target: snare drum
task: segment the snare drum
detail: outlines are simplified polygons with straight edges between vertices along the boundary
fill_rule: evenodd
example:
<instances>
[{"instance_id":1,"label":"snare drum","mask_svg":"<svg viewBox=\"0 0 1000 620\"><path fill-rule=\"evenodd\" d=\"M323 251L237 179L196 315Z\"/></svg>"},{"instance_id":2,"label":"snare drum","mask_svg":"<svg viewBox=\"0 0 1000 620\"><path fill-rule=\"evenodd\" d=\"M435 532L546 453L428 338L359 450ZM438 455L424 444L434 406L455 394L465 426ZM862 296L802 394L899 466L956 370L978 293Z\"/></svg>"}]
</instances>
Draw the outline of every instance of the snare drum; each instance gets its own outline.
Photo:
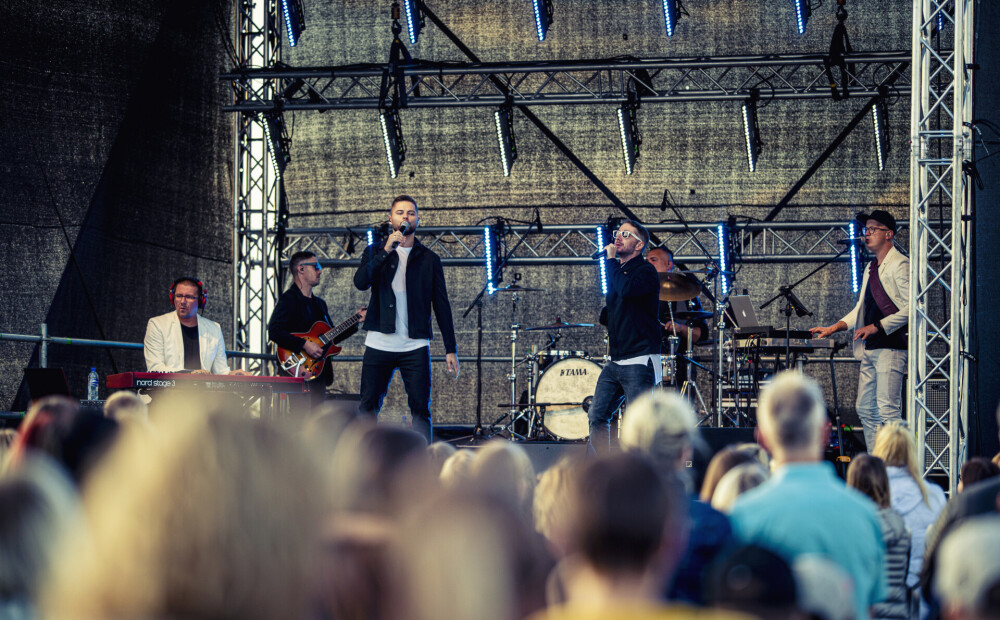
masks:
<instances>
[{"instance_id":1,"label":"snare drum","mask_svg":"<svg viewBox=\"0 0 1000 620\"><path fill-rule=\"evenodd\" d=\"M552 350L538 352L538 359L539 369L545 369L554 362L571 357L582 358L588 358L587 351Z\"/></svg>"},{"instance_id":2,"label":"snare drum","mask_svg":"<svg viewBox=\"0 0 1000 620\"><path fill-rule=\"evenodd\" d=\"M596 387L601 368L598 364L582 357L567 357L554 362L547 367L539 379L535 393L536 403L564 403L545 406L543 421L545 429L558 438L572 440L589 437L589 425L588 412Z\"/></svg>"}]
</instances>

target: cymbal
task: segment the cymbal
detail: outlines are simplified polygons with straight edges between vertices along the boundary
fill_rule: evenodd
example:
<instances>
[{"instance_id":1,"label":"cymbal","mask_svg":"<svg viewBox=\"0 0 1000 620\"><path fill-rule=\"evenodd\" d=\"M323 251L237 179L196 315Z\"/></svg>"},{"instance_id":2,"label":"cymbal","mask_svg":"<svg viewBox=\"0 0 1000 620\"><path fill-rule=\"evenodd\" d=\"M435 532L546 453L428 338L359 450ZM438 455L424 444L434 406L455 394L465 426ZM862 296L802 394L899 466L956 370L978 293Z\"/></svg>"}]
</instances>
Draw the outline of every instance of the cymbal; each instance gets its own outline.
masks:
<instances>
[{"instance_id":1,"label":"cymbal","mask_svg":"<svg viewBox=\"0 0 1000 620\"><path fill-rule=\"evenodd\" d=\"M594 324L575 324L562 322L560 317L557 317L556 322L549 325L538 326L526 328L525 331L548 330L554 330L570 328L594 327Z\"/></svg>"},{"instance_id":2,"label":"cymbal","mask_svg":"<svg viewBox=\"0 0 1000 620\"><path fill-rule=\"evenodd\" d=\"M660 301L684 301L696 298L700 290L698 283L688 276L678 273L659 273L660 287L659 297Z\"/></svg>"},{"instance_id":3,"label":"cymbal","mask_svg":"<svg viewBox=\"0 0 1000 620\"><path fill-rule=\"evenodd\" d=\"M712 312L704 311L679 311L673 313L674 319L678 321L692 321L710 318L714 316Z\"/></svg>"},{"instance_id":4,"label":"cymbal","mask_svg":"<svg viewBox=\"0 0 1000 620\"><path fill-rule=\"evenodd\" d=\"M735 272L727 270L720 270L712 268L702 268L700 269L691 270L675 271L676 272L686 274L703 274L720 273L724 275L734 275Z\"/></svg>"},{"instance_id":5,"label":"cymbal","mask_svg":"<svg viewBox=\"0 0 1000 620\"><path fill-rule=\"evenodd\" d=\"M510 292L514 293L527 292L544 292L548 289L535 288L527 287L523 287L517 284L514 284L503 287L497 288L493 292Z\"/></svg>"}]
</instances>

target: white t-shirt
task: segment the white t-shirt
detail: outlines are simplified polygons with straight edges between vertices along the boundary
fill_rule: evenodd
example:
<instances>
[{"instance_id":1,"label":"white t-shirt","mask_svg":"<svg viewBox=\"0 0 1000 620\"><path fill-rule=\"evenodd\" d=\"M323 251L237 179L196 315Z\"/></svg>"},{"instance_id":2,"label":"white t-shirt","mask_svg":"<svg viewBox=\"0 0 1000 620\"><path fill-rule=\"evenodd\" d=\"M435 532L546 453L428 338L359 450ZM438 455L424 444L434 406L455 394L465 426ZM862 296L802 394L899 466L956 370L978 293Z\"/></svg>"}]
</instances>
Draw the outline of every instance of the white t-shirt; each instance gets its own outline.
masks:
<instances>
[{"instance_id":1,"label":"white t-shirt","mask_svg":"<svg viewBox=\"0 0 1000 620\"><path fill-rule=\"evenodd\" d=\"M391 285L395 298L396 317L395 322L395 333L390 334L374 331L368 331L365 342L366 346L383 351L394 352L404 352L413 351L423 347L428 347L430 343L429 339L414 339L409 337L408 323L406 281L405 275L408 258L413 248L399 246L394 250L398 253L399 263L393 279Z\"/></svg>"},{"instance_id":2,"label":"white t-shirt","mask_svg":"<svg viewBox=\"0 0 1000 620\"><path fill-rule=\"evenodd\" d=\"M645 365L651 362L653 366L655 383L658 384L662 381L662 359L660 354L647 354L621 360L612 360L612 363L623 366L626 365Z\"/></svg>"}]
</instances>

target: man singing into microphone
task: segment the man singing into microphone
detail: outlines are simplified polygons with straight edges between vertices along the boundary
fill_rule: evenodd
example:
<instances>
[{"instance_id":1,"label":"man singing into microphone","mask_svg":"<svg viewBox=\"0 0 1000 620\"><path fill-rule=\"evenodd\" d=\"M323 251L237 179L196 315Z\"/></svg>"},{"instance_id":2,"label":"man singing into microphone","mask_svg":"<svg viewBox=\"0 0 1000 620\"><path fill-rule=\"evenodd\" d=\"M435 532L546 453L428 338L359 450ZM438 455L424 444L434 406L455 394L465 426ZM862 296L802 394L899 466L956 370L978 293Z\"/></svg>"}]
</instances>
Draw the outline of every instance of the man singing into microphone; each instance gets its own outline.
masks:
<instances>
[{"instance_id":1,"label":"man singing into microphone","mask_svg":"<svg viewBox=\"0 0 1000 620\"><path fill-rule=\"evenodd\" d=\"M606 305L601 314L600 323L607 325L611 361L600 372L589 412L590 443L598 453L610 452L610 420L624 399L626 405L661 381L660 338L661 327L658 321L659 279L655 267L644 260L642 254L648 243L649 233L641 224L633 220L625 220L613 234L614 242L605 247L608 282Z\"/></svg>"},{"instance_id":2,"label":"man singing into microphone","mask_svg":"<svg viewBox=\"0 0 1000 620\"><path fill-rule=\"evenodd\" d=\"M448 373L458 377L459 370L453 321L440 258L432 251L415 239L414 233L419 224L418 208L414 199L404 194L393 199L388 219L392 232L382 247L373 244L366 249L354 278L355 286L360 290L372 289L371 298L363 327L368 331L362 368L359 411L377 417L395 370L399 369L407 395L414 430L421 433L430 442L432 438L430 403L431 374L429 344L431 337L431 311L433 307L444 344Z\"/></svg>"},{"instance_id":3,"label":"man singing into microphone","mask_svg":"<svg viewBox=\"0 0 1000 620\"><path fill-rule=\"evenodd\" d=\"M907 333L909 294L909 260L894 248L893 239L897 228L895 218L886 211L876 210L869 215L858 213L856 217L864 226L865 243L875 258L864 272L861 289L862 293L855 306L843 319L830 326L810 328L817 337L827 337L850 327L853 331L853 355L861 361L856 409L863 425L866 447L871 451L878 427L892 420L901 418L901 393L907 365Z\"/></svg>"}]
</instances>

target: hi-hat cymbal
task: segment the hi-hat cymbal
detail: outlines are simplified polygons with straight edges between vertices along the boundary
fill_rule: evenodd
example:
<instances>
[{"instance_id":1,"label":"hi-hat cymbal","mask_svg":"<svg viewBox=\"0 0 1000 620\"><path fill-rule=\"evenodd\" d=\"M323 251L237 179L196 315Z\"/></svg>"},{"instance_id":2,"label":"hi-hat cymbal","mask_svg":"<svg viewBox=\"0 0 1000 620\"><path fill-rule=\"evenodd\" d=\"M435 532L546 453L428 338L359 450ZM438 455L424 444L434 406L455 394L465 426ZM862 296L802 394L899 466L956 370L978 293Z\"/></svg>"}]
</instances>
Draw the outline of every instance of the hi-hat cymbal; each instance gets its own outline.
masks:
<instances>
[{"instance_id":1,"label":"hi-hat cymbal","mask_svg":"<svg viewBox=\"0 0 1000 620\"><path fill-rule=\"evenodd\" d=\"M544 292L548 289L535 288L527 287L523 287L517 284L513 284L504 287L496 288L494 292L510 292L514 293L527 292Z\"/></svg>"},{"instance_id":2,"label":"hi-hat cymbal","mask_svg":"<svg viewBox=\"0 0 1000 620\"><path fill-rule=\"evenodd\" d=\"M684 301L696 298L701 288L697 282L688 276L678 273L659 273L660 285L659 297L660 301Z\"/></svg>"},{"instance_id":3,"label":"hi-hat cymbal","mask_svg":"<svg viewBox=\"0 0 1000 620\"><path fill-rule=\"evenodd\" d=\"M525 329L525 331L548 330L554 330L570 328L594 327L594 324L575 324L562 322L560 317L558 317L554 323L547 325L531 327Z\"/></svg>"},{"instance_id":4,"label":"hi-hat cymbal","mask_svg":"<svg viewBox=\"0 0 1000 620\"><path fill-rule=\"evenodd\" d=\"M713 317L713 313L706 311L679 311L673 313L673 316L676 321L693 321L703 319L707 319Z\"/></svg>"}]
</instances>

